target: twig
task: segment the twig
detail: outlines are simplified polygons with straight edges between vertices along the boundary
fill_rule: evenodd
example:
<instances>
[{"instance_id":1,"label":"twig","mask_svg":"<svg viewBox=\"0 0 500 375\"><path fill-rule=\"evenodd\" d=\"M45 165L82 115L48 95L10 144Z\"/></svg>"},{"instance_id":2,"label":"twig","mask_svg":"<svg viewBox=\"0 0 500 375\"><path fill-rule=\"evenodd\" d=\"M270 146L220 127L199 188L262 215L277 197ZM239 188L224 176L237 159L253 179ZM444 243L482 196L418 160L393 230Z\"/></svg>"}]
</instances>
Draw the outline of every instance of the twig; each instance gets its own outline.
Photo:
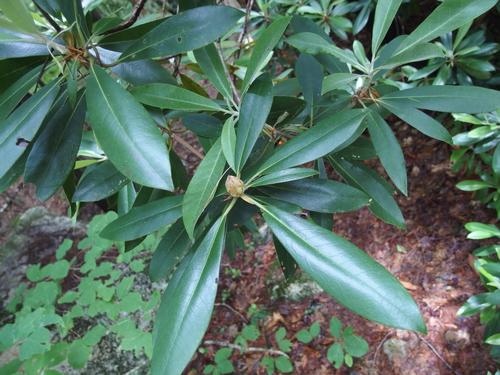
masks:
<instances>
[{"instance_id":1,"label":"twig","mask_svg":"<svg viewBox=\"0 0 500 375\"><path fill-rule=\"evenodd\" d=\"M239 58L243 46L242 43L243 41L248 29L248 25L250 17L250 14L253 6L254 0L249 0L247 3L246 8L246 12L243 27L241 32L238 38L237 42L239 46L239 48L236 54L236 57Z\"/></svg>"},{"instance_id":2,"label":"twig","mask_svg":"<svg viewBox=\"0 0 500 375\"><path fill-rule=\"evenodd\" d=\"M245 348L239 345L231 343L227 341L210 340L206 340L202 343L205 345L212 345L230 348L236 350L241 351L239 352L243 354L250 353L265 353L271 355L284 356L288 358L290 357L284 352L279 350L266 348L250 347Z\"/></svg>"},{"instance_id":3,"label":"twig","mask_svg":"<svg viewBox=\"0 0 500 375\"><path fill-rule=\"evenodd\" d=\"M58 33L62 31L61 27L57 24L47 12L34 1L33 2L35 6L42 15L49 23L55 30Z\"/></svg>"},{"instance_id":4,"label":"twig","mask_svg":"<svg viewBox=\"0 0 500 375\"><path fill-rule=\"evenodd\" d=\"M419 339L426 344L426 345L436 356L453 374L457 374L453 368L444 358L435 348L431 343L420 335L416 334Z\"/></svg>"},{"instance_id":5,"label":"twig","mask_svg":"<svg viewBox=\"0 0 500 375\"><path fill-rule=\"evenodd\" d=\"M248 319L240 312L231 306L225 303L216 303L215 306L217 306L224 307L231 311L237 315L246 323L248 323Z\"/></svg>"},{"instance_id":6,"label":"twig","mask_svg":"<svg viewBox=\"0 0 500 375\"><path fill-rule=\"evenodd\" d=\"M383 338L377 347L374 353L373 358L373 366L376 366L378 358L378 355L383 345L387 340L392 333L393 332L388 332Z\"/></svg>"},{"instance_id":7,"label":"twig","mask_svg":"<svg viewBox=\"0 0 500 375\"><path fill-rule=\"evenodd\" d=\"M103 34L105 35L113 33L127 29L135 23L139 17L140 14L144 7L147 0L139 0L135 5L131 16L128 20L114 28L107 31Z\"/></svg>"},{"instance_id":8,"label":"twig","mask_svg":"<svg viewBox=\"0 0 500 375\"><path fill-rule=\"evenodd\" d=\"M197 150L186 141L180 137L175 134L171 134L172 138L183 146L191 152L201 160L204 158L204 155Z\"/></svg>"}]
</instances>

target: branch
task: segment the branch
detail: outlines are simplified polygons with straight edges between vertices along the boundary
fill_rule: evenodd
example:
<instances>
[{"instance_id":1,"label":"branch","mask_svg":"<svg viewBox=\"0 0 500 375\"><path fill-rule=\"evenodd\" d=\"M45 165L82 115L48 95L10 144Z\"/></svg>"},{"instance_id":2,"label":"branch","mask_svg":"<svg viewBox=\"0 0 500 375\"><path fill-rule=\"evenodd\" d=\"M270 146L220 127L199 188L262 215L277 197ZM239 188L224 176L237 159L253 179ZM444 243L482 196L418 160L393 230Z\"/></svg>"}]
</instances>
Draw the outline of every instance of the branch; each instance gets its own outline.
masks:
<instances>
[{"instance_id":1,"label":"branch","mask_svg":"<svg viewBox=\"0 0 500 375\"><path fill-rule=\"evenodd\" d=\"M237 344L233 344L227 341L210 340L206 340L202 343L207 346L211 345L225 347L240 351L242 354L251 353L263 353L271 355L284 356L289 358L289 355L282 351L273 349L254 347L249 347L245 348Z\"/></svg>"},{"instance_id":2,"label":"branch","mask_svg":"<svg viewBox=\"0 0 500 375\"><path fill-rule=\"evenodd\" d=\"M113 33L127 29L135 23L139 17L140 14L144 7L147 0L139 0L135 5L131 16L128 20L114 28L107 31L103 34L105 35Z\"/></svg>"},{"instance_id":3,"label":"branch","mask_svg":"<svg viewBox=\"0 0 500 375\"><path fill-rule=\"evenodd\" d=\"M173 140L174 140L180 144L191 152L201 160L204 158L204 155L194 148L193 146L183 139L175 134L172 134L172 136Z\"/></svg>"},{"instance_id":4,"label":"branch","mask_svg":"<svg viewBox=\"0 0 500 375\"><path fill-rule=\"evenodd\" d=\"M237 42L239 46L239 48L236 54L237 58L239 58L241 52L243 40L246 34L248 29L248 25L250 18L250 14L253 6L254 0L249 0L246 7L246 12L243 26L242 30L238 38Z\"/></svg>"}]
</instances>

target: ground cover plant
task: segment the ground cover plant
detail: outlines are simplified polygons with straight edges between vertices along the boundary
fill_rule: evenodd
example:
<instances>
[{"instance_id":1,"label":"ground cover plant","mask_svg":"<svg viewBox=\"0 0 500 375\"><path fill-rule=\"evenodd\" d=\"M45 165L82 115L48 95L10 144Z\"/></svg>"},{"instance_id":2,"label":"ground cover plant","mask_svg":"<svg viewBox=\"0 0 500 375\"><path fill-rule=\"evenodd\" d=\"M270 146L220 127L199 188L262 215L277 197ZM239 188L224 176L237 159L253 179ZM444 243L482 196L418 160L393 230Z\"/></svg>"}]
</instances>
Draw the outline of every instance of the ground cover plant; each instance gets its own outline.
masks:
<instances>
[{"instance_id":1,"label":"ground cover plant","mask_svg":"<svg viewBox=\"0 0 500 375\"><path fill-rule=\"evenodd\" d=\"M232 7L181 1L178 14L135 23L146 1L139 1L130 18L98 17L89 10L86 14L80 1L37 1L33 4L1 1L0 65L4 74L0 99L0 188L4 190L21 176L35 185L38 198L45 200L62 188L71 204L71 215L78 215L80 205L105 199L121 215L102 230L101 237L125 243L125 249L132 249L150 233L166 230L153 256L149 270L152 280L169 280L155 319L151 368L153 374L181 374L203 338L213 310L222 254L254 227L256 215L266 222L273 234L277 255L287 278L301 268L338 302L365 318L388 326L425 333L426 327L416 304L398 280L359 248L332 232L332 213L354 211L366 205L379 219L403 229L406 223L393 196L395 186L402 194L408 194L408 182L403 152L386 119L393 115L428 136L449 143L452 136L432 114L458 112L471 114L495 111L500 107L500 92L483 87L442 85L413 87L398 79L401 66L445 58L445 51L433 40L463 27L495 6L495 0L445 0L409 34L385 40L402 0L381 0L376 3L370 43L366 47L356 39L348 49L338 47L313 20L298 16L276 16L270 24L262 24L251 43L244 44L249 12ZM174 140L186 144L176 126L179 121L196 135L206 152L191 179L172 147ZM393 185L361 161L377 157ZM298 55L288 60L272 57L276 48L286 48ZM338 365L343 349L339 343L329 356ZM217 94L210 96L197 80L205 79ZM173 60L175 78L161 64ZM328 12L334 2L322 5ZM334 170L340 180L329 178ZM219 365L228 357L221 354ZM353 357L342 357L347 364Z\"/></svg>"}]
</instances>

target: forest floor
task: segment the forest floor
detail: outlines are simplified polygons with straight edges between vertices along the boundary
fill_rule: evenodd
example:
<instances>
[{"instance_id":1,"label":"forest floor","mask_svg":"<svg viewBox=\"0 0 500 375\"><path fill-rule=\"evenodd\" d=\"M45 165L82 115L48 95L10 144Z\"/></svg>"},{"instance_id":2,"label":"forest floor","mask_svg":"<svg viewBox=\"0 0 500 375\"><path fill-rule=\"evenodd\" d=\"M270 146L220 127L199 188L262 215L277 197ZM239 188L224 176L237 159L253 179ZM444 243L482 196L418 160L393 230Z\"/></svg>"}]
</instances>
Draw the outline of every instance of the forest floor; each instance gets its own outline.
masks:
<instances>
[{"instance_id":1,"label":"forest floor","mask_svg":"<svg viewBox=\"0 0 500 375\"><path fill-rule=\"evenodd\" d=\"M406 219L407 230L399 230L382 222L365 209L352 213L335 215L334 231L350 240L368 253L388 269L402 282L418 303L428 328L428 335L422 335L388 328L368 322L343 308L325 293L315 291L294 301L281 296L287 287L277 263L272 242L264 239L247 238L247 249L238 252L234 260L224 257L216 308L205 340L232 342L245 323L248 310L254 305L268 316L258 321L262 337L250 343L251 347L268 348L272 346L274 333L278 327L286 327L290 339L301 329L316 321L321 322L321 335L307 345L294 341L290 355L295 367L294 374L426 374L484 374L495 367L488 356L488 349L482 342L482 329L477 318L456 318L456 312L469 296L482 291L478 276L471 266L471 251L478 246L477 241L468 241L463 226L467 221L492 221L493 214L471 200L470 194L459 191L454 186L461 179L450 172L448 146L423 136L403 124L396 123L395 129L405 153L409 174L409 197L398 195L398 201ZM363 336L370 344L370 351L364 358L355 360L353 369L335 370L327 360L326 351L333 341L327 333L329 320L334 315L346 325L354 326L356 334ZM34 199L32 187L19 184L0 196L0 247L7 237L12 221L28 208L42 204ZM240 354L235 350L232 357L237 374L265 374L264 369L256 365L263 355L258 352ZM207 363L208 355L196 355L187 373L200 374ZM64 214L67 206L62 199L55 197L43 204L56 214ZM210 354L219 347L205 345Z\"/></svg>"}]
</instances>

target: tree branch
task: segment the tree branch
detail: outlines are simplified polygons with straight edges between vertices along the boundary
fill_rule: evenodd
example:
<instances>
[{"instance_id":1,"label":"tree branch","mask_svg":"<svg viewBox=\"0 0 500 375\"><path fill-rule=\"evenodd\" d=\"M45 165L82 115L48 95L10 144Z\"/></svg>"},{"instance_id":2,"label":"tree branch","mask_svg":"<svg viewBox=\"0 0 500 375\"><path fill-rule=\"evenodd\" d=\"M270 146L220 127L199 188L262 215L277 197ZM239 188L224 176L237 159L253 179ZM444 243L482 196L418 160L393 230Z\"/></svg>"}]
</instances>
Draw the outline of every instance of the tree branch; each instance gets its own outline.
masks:
<instances>
[{"instance_id":1,"label":"tree branch","mask_svg":"<svg viewBox=\"0 0 500 375\"><path fill-rule=\"evenodd\" d=\"M239 345L231 343L227 341L209 340L205 340L202 344L209 346L211 345L225 347L240 351L240 353L244 354L249 353L263 353L271 355L284 356L289 358L288 354L282 351L273 349L254 347L249 347L245 348Z\"/></svg>"},{"instance_id":2,"label":"tree branch","mask_svg":"<svg viewBox=\"0 0 500 375\"><path fill-rule=\"evenodd\" d=\"M105 35L113 33L127 29L135 23L139 17L140 14L144 7L147 0L139 0L135 5L131 16L128 20L114 28L107 31L103 34Z\"/></svg>"}]
</instances>

